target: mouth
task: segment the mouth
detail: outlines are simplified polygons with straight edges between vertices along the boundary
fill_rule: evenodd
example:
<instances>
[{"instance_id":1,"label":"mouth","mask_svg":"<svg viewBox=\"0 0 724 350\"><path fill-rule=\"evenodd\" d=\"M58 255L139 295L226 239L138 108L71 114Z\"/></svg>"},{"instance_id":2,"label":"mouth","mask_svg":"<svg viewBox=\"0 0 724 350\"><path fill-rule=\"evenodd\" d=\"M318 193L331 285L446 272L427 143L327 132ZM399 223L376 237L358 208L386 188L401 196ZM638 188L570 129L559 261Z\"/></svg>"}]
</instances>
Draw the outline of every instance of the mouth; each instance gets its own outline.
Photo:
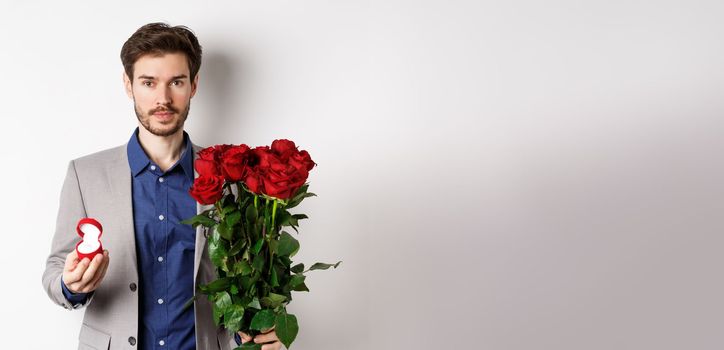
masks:
<instances>
[{"instance_id":1,"label":"mouth","mask_svg":"<svg viewBox=\"0 0 724 350\"><path fill-rule=\"evenodd\" d=\"M157 112L153 114L155 117L161 121L167 121L172 119L174 113L169 111L165 111L163 112Z\"/></svg>"}]
</instances>

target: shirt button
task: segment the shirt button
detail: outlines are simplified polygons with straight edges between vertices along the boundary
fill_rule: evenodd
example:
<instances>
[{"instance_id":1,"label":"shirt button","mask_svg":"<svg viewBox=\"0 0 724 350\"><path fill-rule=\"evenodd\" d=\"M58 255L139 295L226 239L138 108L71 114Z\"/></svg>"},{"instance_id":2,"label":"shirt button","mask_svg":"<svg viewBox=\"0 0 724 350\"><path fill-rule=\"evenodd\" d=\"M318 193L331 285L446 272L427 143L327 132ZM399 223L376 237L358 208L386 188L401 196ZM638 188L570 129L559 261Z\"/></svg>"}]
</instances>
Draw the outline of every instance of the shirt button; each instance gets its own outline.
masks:
<instances>
[{"instance_id":1,"label":"shirt button","mask_svg":"<svg viewBox=\"0 0 724 350\"><path fill-rule=\"evenodd\" d=\"M137 285L134 283L130 283L129 287L132 292L135 292L137 288Z\"/></svg>"},{"instance_id":2,"label":"shirt button","mask_svg":"<svg viewBox=\"0 0 724 350\"><path fill-rule=\"evenodd\" d=\"M128 340L129 344L133 346L134 345L136 344L136 338L134 337L129 337Z\"/></svg>"},{"instance_id":3,"label":"shirt button","mask_svg":"<svg viewBox=\"0 0 724 350\"><path fill-rule=\"evenodd\" d=\"M159 220L164 220L164 216L163 215L159 215L158 219L159 217Z\"/></svg>"},{"instance_id":4,"label":"shirt button","mask_svg":"<svg viewBox=\"0 0 724 350\"><path fill-rule=\"evenodd\" d=\"M164 346L165 345L165 341L164 340L160 340L159 343L160 346Z\"/></svg>"},{"instance_id":5,"label":"shirt button","mask_svg":"<svg viewBox=\"0 0 724 350\"><path fill-rule=\"evenodd\" d=\"M163 183L164 182L164 178L162 177L160 177L159 180L160 183Z\"/></svg>"},{"instance_id":6,"label":"shirt button","mask_svg":"<svg viewBox=\"0 0 724 350\"><path fill-rule=\"evenodd\" d=\"M160 298L157 300L158 304L163 304L164 300Z\"/></svg>"},{"instance_id":7,"label":"shirt button","mask_svg":"<svg viewBox=\"0 0 724 350\"><path fill-rule=\"evenodd\" d=\"M158 262L163 262L164 258L161 256L160 256L157 258Z\"/></svg>"},{"instance_id":8,"label":"shirt button","mask_svg":"<svg viewBox=\"0 0 724 350\"><path fill-rule=\"evenodd\" d=\"M153 164L150 168L152 169L150 170L156 170L156 166L154 165Z\"/></svg>"}]
</instances>

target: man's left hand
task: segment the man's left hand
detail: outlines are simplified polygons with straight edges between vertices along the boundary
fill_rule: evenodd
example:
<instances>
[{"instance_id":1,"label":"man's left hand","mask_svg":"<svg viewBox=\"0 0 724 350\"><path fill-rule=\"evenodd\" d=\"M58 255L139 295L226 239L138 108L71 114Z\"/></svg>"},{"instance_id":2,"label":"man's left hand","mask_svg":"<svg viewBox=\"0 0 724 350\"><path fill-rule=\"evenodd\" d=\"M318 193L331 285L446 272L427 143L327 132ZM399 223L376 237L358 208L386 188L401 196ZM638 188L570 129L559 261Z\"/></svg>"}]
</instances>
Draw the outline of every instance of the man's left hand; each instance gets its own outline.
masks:
<instances>
[{"instance_id":1,"label":"man's left hand","mask_svg":"<svg viewBox=\"0 0 724 350\"><path fill-rule=\"evenodd\" d=\"M277 336L275 330L271 329L265 333L260 334L254 337L253 342L257 344L263 344L260 350L281 350L282 345ZM244 344L252 340L250 336L243 332L239 332L239 334Z\"/></svg>"}]
</instances>

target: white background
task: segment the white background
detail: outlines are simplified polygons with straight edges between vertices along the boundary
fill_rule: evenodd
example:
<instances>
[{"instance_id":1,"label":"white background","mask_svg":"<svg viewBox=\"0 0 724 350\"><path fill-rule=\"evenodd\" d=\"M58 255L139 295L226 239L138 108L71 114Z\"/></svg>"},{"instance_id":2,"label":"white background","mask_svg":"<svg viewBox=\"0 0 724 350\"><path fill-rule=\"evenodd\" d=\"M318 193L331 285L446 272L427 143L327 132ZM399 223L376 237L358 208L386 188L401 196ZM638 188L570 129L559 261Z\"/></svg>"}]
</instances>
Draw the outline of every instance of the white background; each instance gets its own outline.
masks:
<instances>
[{"instance_id":1,"label":"white background","mask_svg":"<svg viewBox=\"0 0 724 350\"><path fill-rule=\"evenodd\" d=\"M199 88L185 128L195 143L205 146L221 143L269 144L275 138L291 138L320 165L310 175L312 196L298 210L311 218L301 222L299 262L344 260L339 269L308 274L309 294L298 293L289 309L300 317L300 333L292 349L721 349L724 345L723 178L724 5L719 1L666 0L602 1L478 1L198 1L186 6L176 1L70 2L3 1L0 7L0 99L4 247L2 255L2 348L75 348L83 311L68 312L50 301L40 283L53 232L61 185L69 160L126 142L137 124L130 99L123 93L119 52L124 41L140 26L153 20L186 25L195 31L204 49Z\"/></svg>"}]
</instances>

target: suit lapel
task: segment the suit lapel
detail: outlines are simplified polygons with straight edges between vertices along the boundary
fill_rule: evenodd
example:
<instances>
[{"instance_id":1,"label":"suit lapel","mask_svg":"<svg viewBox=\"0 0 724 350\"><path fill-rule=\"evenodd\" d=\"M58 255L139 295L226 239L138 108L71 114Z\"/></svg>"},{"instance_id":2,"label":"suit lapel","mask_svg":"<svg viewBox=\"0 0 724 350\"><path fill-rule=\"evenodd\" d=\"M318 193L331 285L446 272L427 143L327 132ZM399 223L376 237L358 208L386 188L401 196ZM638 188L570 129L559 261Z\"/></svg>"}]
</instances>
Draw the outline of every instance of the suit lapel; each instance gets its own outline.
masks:
<instances>
[{"instance_id":1,"label":"suit lapel","mask_svg":"<svg viewBox=\"0 0 724 350\"><path fill-rule=\"evenodd\" d=\"M119 229L118 233L125 236L121 241L127 244L120 245L115 249L122 249L122 252L113 252L113 254L120 254L131 258L127 260L134 266L134 271L138 271L135 241L135 228L133 218L132 187L131 173L127 153L127 143L119 149L118 160L112 163L106 176L110 185L110 189L113 200L109 203L114 207L109 212L117 216L118 222L123 226Z\"/></svg>"},{"instance_id":2,"label":"suit lapel","mask_svg":"<svg viewBox=\"0 0 724 350\"><path fill-rule=\"evenodd\" d=\"M194 258L194 286L198 285L197 284L197 279L200 263L204 252L206 248L206 243L207 239L204 233L204 227L200 224L196 229L195 253ZM197 214L198 214L211 207L199 204L201 203L196 202L197 210ZM193 158L195 161L197 154L202 148L192 143L193 147ZM194 166L194 179L196 179L199 175Z\"/></svg>"}]
</instances>

